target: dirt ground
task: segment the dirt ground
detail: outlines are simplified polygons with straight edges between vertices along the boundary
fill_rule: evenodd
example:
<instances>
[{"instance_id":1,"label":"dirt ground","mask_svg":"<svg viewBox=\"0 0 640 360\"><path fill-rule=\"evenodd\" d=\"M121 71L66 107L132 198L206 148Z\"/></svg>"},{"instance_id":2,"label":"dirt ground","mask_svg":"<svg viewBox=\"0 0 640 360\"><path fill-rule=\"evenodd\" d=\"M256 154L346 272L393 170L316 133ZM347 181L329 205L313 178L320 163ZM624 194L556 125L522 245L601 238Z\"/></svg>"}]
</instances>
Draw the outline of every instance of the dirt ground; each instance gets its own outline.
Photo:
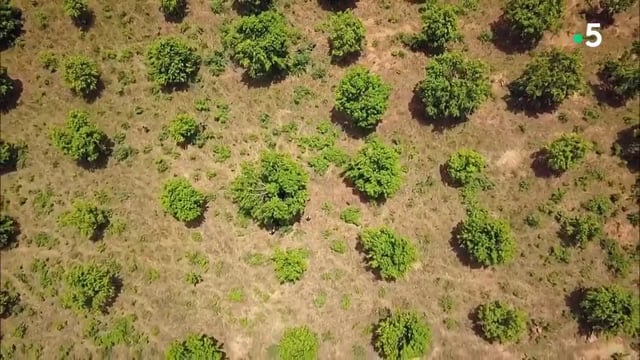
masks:
<instances>
[{"instance_id":1,"label":"dirt ground","mask_svg":"<svg viewBox=\"0 0 640 360\"><path fill-rule=\"evenodd\" d=\"M231 8L219 16L212 13L206 0L190 0L190 12L181 24L165 22L154 0L89 0L96 22L83 34L66 18L58 2L18 0L13 3L24 10L26 21L22 44L0 54L3 67L23 84L18 106L0 115L2 140L28 144L28 166L0 177L3 211L17 219L21 227L18 247L1 252L1 280L12 282L31 311L2 320L2 346L18 345L17 359L55 359L61 346L72 346L73 359L102 357L83 331L89 319L61 307L59 297L45 294L30 267L35 258L65 267L88 259L115 259L122 267L123 287L109 313L96 317L105 323L129 314L136 314L135 327L149 338L146 345L114 348L112 358L160 358L170 342L192 332L203 332L221 340L230 359L267 359L287 326L309 325L321 338L319 354L322 359L377 359L371 344L371 329L383 308L410 308L423 313L435 334L429 359L607 359L616 351L638 360L627 338L594 339L580 333L566 302L573 289L617 282L638 290L638 265L622 280L607 272L604 253L594 241L583 250L573 249L569 265L549 259L549 248L560 243L556 221L542 214L540 227L530 228L522 220L545 202L556 188L567 190L560 206L567 211L579 211L580 203L597 195L621 194L620 211L607 220L607 233L623 244L638 245L638 228L628 224L625 210L638 209L630 195L636 176L609 149L628 116L638 118L638 98L617 109L598 103L589 89L565 101L556 112L533 116L509 110L503 98L507 83L519 75L531 54L505 51L477 39L501 15L500 2L480 0L477 10L459 18L465 43L458 46L491 65L492 95L467 122L444 130L419 118L412 107L413 87L422 79L429 56L402 48L396 35L420 29L419 4L408 1L360 0L354 10L367 29L367 47L356 61L374 71L393 87L389 108L376 132L385 142L399 144L405 173L401 191L382 205L362 202L333 166L325 175L312 174L306 214L311 217L294 225L290 232L273 234L240 217L227 192L243 161L256 160L270 141L301 160L309 158L285 135L272 136L273 130L294 122L300 134L313 134L318 123L331 119L334 90L346 67L330 64L326 36L316 26L331 13L315 0L281 0L278 5L289 21L314 43L313 64L326 69L326 78L314 80L308 72L265 87L252 87L243 82L241 69L230 66L220 77L211 76L204 65L200 71L201 80L187 90L155 97L144 64L145 46L160 34L180 34L196 45L203 56L220 47L220 25L238 16ZM465 217L458 190L444 184L439 171L451 153L463 147L476 149L489 160L487 175L497 186L478 195L481 202L494 214L508 219L517 238L518 256L511 264L479 270L463 264L452 244L452 230ZM85 109L107 134L126 133L126 142L140 152L124 164L111 159L104 168L89 171L79 167L51 146L50 129L63 123L70 109ZM403 281L380 282L366 269L355 242L360 228L385 224L413 240L420 250L420 260ZM594 49L572 44L571 35L584 30L586 21L579 15L580 1L567 3L566 18L557 34L547 33L537 50L553 46L582 51L585 78L596 83L597 63L609 55L616 56L638 36L638 5L617 17L615 24L603 30L603 45ZM532 320L548 326L538 332L535 328L517 345L490 344L475 333L470 315L483 301L502 299L526 310ZM602 155L591 154L580 167L557 178L535 176L531 155L559 135L578 128L603 150ZM51 73L40 66L38 53L89 55L99 62L105 89L92 104L74 96L64 86L60 72ZM190 229L162 212L158 199L162 182L176 175L190 178L197 188L216 195L199 226ZM107 233L103 239L93 243L55 221L77 196L100 199L114 211L114 218L127 225L121 233ZM309 269L299 283L280 286L270 264L250 265L246 257L258 253L268 256L276 246L301 246L310 250ZM181 149L157 140L163 126L182 111L194 114L218 136L204 147ZM196 287L183 280L192 267L184 258L189 250L206 254L211 264ZM222 124L213 120L213 113L195 112L195 100L205 98L230 105L229 123ZM53 193L53 211L42 216L33 209L34 194L49 187ZM348 204L361 208L362 227L343 223L338 215ZM40 231L59 238L59 244L50 250L28 243ZM338 145L353 154L364 142L341 130ZM224 144L232 150L230 159L216 163L211 145ZM292 101L294 87L305 86L315 94L298 105ZM606 176L578 187L575 180L595 170ZM330 249L331 240L346 240L350 250L338 255ZM593 122L583 120L584 109L596 109L601 116ZM161 158L171 163L168 171L159 174L154 163ZM123 71L136 78L118 94ZM440 306L441 298L454 298L454 307L446 313ZM11 335L20 322L29 326L23 338ZM232 302L228 293L241 288L245 299ZM48 17L48 29L37 27L39 13ZM258 120L262 113L270 114L271 122L263 127ZM128 50L134 54L130 60L118 60L116 55ZM326 293L326 305L314 306L314 298ZM567 123L557 120L560 113L567 114Z\"/></svg>"}]
</instances>

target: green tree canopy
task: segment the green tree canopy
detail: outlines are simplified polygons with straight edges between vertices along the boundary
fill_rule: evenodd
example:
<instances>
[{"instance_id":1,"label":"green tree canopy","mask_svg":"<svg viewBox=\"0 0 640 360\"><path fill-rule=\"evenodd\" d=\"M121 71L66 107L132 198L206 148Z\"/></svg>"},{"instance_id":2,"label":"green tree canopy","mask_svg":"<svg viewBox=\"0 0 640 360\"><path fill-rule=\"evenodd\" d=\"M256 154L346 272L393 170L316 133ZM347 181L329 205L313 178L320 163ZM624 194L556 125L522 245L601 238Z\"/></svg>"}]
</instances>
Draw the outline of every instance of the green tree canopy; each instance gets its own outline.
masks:
<instances>
[{"instance_id":1,"label":"green tree canopy","mask_svg":"<svg viewBox=\"0 0 640 360\"><path fill-rule=\"evenodd\" d=\"M481 186L486 185L487 181L483 174L484 170L487 166L484 158L478 151L467 149L461 149L454 153L448 160L446 164L446 170L448 175L455 184L459 186Z\"/></svg>"},{"instance_id":2,"label":"green tree canopy","mask_svg":"<svg viewBox=\"0 0 640 360\"><path fill-rule=\"evenodd\" d=\"M231 189L233 201L237 203L241 211L264 226L281 226L290 224L302 213L309 198L308 187L308 175L300 164L296 163L289 155L275 152L264 152L258 164L244 164L240 175L233 181Z\"/></svg>"},{"instance_id":3,"label":"green tree canopy","mask_svg":"<svg viewBox=\"0 0 640 360\"><path fill-rule=\"evenodd\" d=\"M417 251L413 244L406 238L399 235L389 228L385 227L379 228L370 228L365 230L360 233L359 238L364 250L367 255L367 262L371 268L379 271L382 278L386 280L395 280L403 277L417 259Z\"/></svg>"},{"instance_id":4,"label":"green tree canopy","mask_svg":"<svg viewBox=\"0 0 640 360\"><path fill-rule=\"evenodd\" d=\"M378 137L373 137L368 139L364 146L349 163L345 172L345 176L354 184L355 188L371 199L382 200L389 198L399 190L402 182L402 170L400 164L400 157L397 151L386 145L385 145Z\"/></svg>"},{"instance_id":5,"label":"green tree canopy","mask_svg":"<svg viewBox=\"0 0 640 360\"><path fill-rule=\"evenodd\" d=\"M106 227L109 223L110 210L102 208L91 202L80 199L78 199L73 202L73 206L71 210L64 213L59 219L61 225L75 227L82 236L91 238L97 235L98 232Z\"/></svg>"},{"instance_id":6,"label":"green tree canopy","mask_svg":"<svg viewBox=\"0 0 640 360\"><path fill-rule=\"evenodd\" d=\"M458 235L458 241L460 246L466 250L472 260L484 266L488 266L506 263L511 260L515 254L516 248L515 243L509 223L504 220L491 217L486 210L477 208L472 208L468 210L467 219L463 222Z\"/></svg>"},{"instance_id":7,"label":"green tree canopy","mask_svg":"<svg viewBox=\"0 0 640 360\"><path fill-rule=\"evenodd\" d=\"M564 8L564 0L507 0L503 9L504 15L504 19L513 35L521 42L525 42L530 46L534 46L542 39L544 31L556 29L562 23Z\"/></svg>"},{"instance_id":8,"label":"green tree canopy","mask_svg":"<svg viewBox=\"0 0 640 360\"><path fill-rule=\"evenodd\" d=\"M248 14L257 14L261 12L265 11L273 7L273 0L235 0L235 1L243 13Z\"/></svg>"},{"instance_id":9,"label":"green tree canopy","mask_svg":"<svg viewBox=\"0 0 640 360\"><path fill-rule=\"evenodd\" d=\"M580 307L587 325L595 332L611 335L617 335L621 333L625 333L632 336L636 336L640 335L640 303L638 295L624 289L617 285L611 285L590 289L586 293L584 299L580 302Z\"/></svg>"},{"instance_id":10,"label":"green tree canopy","mask_svg":"<svg viewBox=\"0 0 640 360\"><path fill-rule=\"evenodd\" d=\"M0 48L7 48L13 45L16 39L21 35L23 27L23 17L21 9L13 6L11 6L10 0L0 0Z\"/></svg>"},{"instance_id":11,"label":"green tree canopy","mask_svg":"<svg viewBox=\"0 0 640 360\"><path fill-rule=\"evenodd\" d=\"M169 360L223 360L227 358L220 343L215 338L202 334L190 334L183 340L174 340L166 351L164 359Z\"/></svg>"},{"instance_id":12,"label":"green tree canopy","mask_svg":"<svg viewBox=\"0 0 640 360\"><path fill-rule=\"evenodd\" d=\"M374 331L375 335L374 346L381 357L388 360L398 360L422 358L428 352L432 339L432 332L428 325L417 313L410 311L398 311L383 319L378 323Z\"/></svg>"},{"instance_id":13,"label":"green tree canopy","mask_svg":"<svg viewBox=\"0 0 640 360\"><path fill-rule=\"evenodd\" d=\"M620 99L625 101L636 96L640 91L640 41L636 40L631 48L625 50L623 54L616 60L608 59L603 63L598 75L602 81L604 89L608 91Z\"/></svg>"},{"instance_id":14,"label":"green tree canopy","mask_svg":"<svg viewBox=\"0 0 640 360\"><path fill-rule=\"evenodd\" d=\"M205 195L195 189L187 179L181 178L175 178L164 183L160 197L161 205L164 211L168 213L178 220L186 223L194 221L200 218L203 214L206 201Z\"/></svg>"},{"instance_id":15,"label":"green tree canopy","mask_svg":"<svg viewBox=\"0 0 640 360\"><path fill-rule=\"evenodd\" d=\"M469 59L460 52L451 52L434 57L426 67L426 78L418 84L415 90L425 107L426 116L436 119L464 119L475 111L490 95L490 88L488 78L488 68L486 64L478 60Z\"/></svg>"},{"instance_id":16,"label":"green tree canopy","mask_svg":"<svg viewBox=\"0 0 640 360\"><path fill-rule=\"evenodd\" d=\"M486 339L490 341L497 341L501 343L517 342L524 334L527 328L527 315L522 311L506 303L498 301L494 301L480 306L478 312L478 319L479 325Z\"/></svg>"},{"instance_id":17,"label":"green tree canopy","mask_svg":"<svg viewBox=\"0 0 640 360\"><path fill-rule=\"evenodd\" d=\"M92 14L89 8L86 0L64 0L63 4L63 8L66 15L71 18L74 23L78 26L84 26L88 25L91 19Z\"/></svg>"},{"instance_id":18,"label":"green tree canopy","mask_svg":"<svg viewBox=\"0 0 640 360\"><path fill-rule=\"evenodd\" d=\"M316 360L319 345L317 335L312 330L305 326L300 326L286 329L278 345L278 360Z\"/></svg>"},{"instance_id":19,"label":"green tree canopy","mask_svg":"<svg viewBox=\"0 0 640 360\"><path fill-rule=\"evenodd\" d=\"M160 10L164 15L166 19L177 20L183 18L186 14L187 9L187 5L188 5L186 0L160 0Z\"/></svg>"},{"instance_id":20,"label":"green tree canopy","mask_svg":"<svg viewBox=\"0 0 640 360\"><path fill-rule=\"evenodd\" d=\"M403 42L414 50L425 49L434 53L441 53L445 51L448 45L452 42L460 40L462 36L458 28L457 8L453 6L441 4L432 1L422 13L422 28L420 33L403 38Z\"/></svg>"},{"instance_id":21,"label":"green tree canopy","mask_svg":"<svg viewBox=\"0 0 640 360\"><path fill-rule=\"evenodd\" d=\"M15 90L13 80L9 76L6 67L0 67L0 108L6 106L9 102L9 100L13 94Z\"/></svg>"},{"instance_id":22,"label":"green tree canopy","mask_svg":"<svg viewBox=\"0 0 640 360\"><path fill-rule=\"evenodd\" d=\"M164 87L180 86L195 81L198 72L200 67L201 58L196 52L196 50L181 39L176 37L163 37L153 41L147 49L146 56L146 63L149 75L157 85Z\"/></svg>"},{"instance_id":23,"label":"green tree canopy","mask_svg":"<svg viewBox=\"0 0 640 360\"><path fill-rule=\"evenodd\" d=\"M559 138L546 145L544 149L548 168L554 172L561 173L573 168L580 164L584 158L594 146L577 133L565 133Z\"/></svg>"},{"instance_id":24,"label":"green tree canopy","mask_svg":"<svg viewBox=\"0 0 640 360\"><path fill-rule=\"evenodd\" d=\"M72 91L83 96L88 96L97 91L100 79L100 72L96 62L92 59L88 57L80 55L75 56L71 56L66 59L63 66L63 77L66 84Z\"/></svg>"},{"instance_id":25,"label":"green tree canopy","mask_svg":"<svg viewBox=\"0 0 640 360\"><path fill-rule=\"evenodd\" d=\"M64 126L65 127L53 129L51 137L54 146L64 154L76 161L81 161L90 163L94 163L102 157L108 154L108 138L106 134L90 121L88 113L80 110L73 110L69 114Z\"/></svg>"},{"instance_id":26,"label":"green tree canopy","mask_svg":"<svg viewBox=\"0 0 640 360\"><path fill-rule=\"evenodd\" d=\"M365 37L365 28L361 20L351 11L345 11L336 13L330 16L328 22L328 38L330 49L330 54L334 59L339 60L349 56L360 52L364 47L366 42Z\"/></svg>"},{"instance_id":27,"label":"green tree canopy","mask_svg":"<svg viewBox=\"0 0 640 360\"><path fill-rule=\"evenodd\" d=\"M344 76L339 83L336 92L336 109L347 115L353 122L358 127L365 129L374 129L381 120L384 113L388 107L388 103L391 91L391 87L387 84L377 75L371 72L363 66L354 66L347 70Z\"/></svg>"},{"instance_id":28,"label":"green tree canopy","mask_svg":"<svg viewBox=\"0 0 640 360\"><path fill-rule=\"evenodd\" d=\"M106 263L91 262L72 266L65 274L65 282L66 288L62 298L62 303L65 308L72 308L84 312L106 312L107 308L117 295L116 290L116 284L119 274L119 266L114 263Z\"/></svg>"},{"instance_id":29,"label":"green tree canopy","mask_svg":"<svg viewBox=\"0 0 640 360\"><path fill-rule=\"evenodd\" d=\"M16 237L18 230L18 223L11 217L5 214L0 214L0 249L4 249L9 247L16 241Z\"/></svg>"}]
</instances>

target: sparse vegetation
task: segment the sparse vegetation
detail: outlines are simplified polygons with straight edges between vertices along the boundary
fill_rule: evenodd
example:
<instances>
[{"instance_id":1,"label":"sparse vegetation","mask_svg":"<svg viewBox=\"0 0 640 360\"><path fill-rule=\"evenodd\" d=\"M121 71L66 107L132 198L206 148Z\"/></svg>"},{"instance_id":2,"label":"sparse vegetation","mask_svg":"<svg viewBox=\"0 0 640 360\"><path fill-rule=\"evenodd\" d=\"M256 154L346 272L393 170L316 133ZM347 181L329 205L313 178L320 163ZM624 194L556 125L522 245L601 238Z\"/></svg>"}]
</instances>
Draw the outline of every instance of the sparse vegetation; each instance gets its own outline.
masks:
<instances>
[{"instance_id":1,"label":"sparse vegetation","mask_svg":"<svg viewBox=\"0 0 640 360\"><path fill-rule=\"evenodd\" d=\"M165 358L169 360L198 359L219 360L224 360L226 355L217 340L209 336L202 334L190 334L182 341L177 340L172 343L166 351Z\"/></svg>"},{"instance_id":2,"label":"sparse vegetation","mask_svg":"<svg viewBox=\"0 0 640 360\"><path fill-rule=\"evenodd\" d=\"M584 215L579 215L563 219L561 226L562 234L569 240L572 245L583 247L589 242L597 239L602 233L602 221L596 216L592 214L588 214Z\"/></svg>"}]
</instances>

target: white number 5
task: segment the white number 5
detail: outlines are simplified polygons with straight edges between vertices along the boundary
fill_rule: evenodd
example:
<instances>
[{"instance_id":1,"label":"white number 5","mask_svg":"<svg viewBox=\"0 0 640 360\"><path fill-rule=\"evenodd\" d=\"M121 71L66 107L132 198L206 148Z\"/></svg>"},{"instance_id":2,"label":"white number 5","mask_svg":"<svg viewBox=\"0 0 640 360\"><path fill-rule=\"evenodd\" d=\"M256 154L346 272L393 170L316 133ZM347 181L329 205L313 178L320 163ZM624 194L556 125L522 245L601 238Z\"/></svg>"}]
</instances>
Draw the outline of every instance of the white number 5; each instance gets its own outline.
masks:
<instances>
[{"instance_id":1,"label":"white number 5","mask_svg":"<svg viewBox=\"0 0 640 360\"><path fill-rule=\"evenodd\" d=\"M595 40L590 40L586 42L585 43L586 46L593 48L597 47L601 44L602 40L602 36L600 32L597 29L601 28L599 23L588 23L587 26L586 33L586 37L595 37Z\"/></svg>"}]
</instances>

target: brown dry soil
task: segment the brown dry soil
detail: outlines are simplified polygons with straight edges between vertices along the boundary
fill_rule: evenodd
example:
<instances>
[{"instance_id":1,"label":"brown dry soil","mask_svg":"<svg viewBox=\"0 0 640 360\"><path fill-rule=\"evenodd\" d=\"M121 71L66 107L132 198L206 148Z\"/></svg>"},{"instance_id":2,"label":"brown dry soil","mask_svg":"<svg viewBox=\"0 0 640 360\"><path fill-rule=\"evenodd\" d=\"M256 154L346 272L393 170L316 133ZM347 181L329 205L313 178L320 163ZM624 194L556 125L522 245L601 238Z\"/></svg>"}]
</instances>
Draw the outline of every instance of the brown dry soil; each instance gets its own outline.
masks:
<instances>
[{"instance_id":1,"label":"brown dry soil","mask_svg":"<svg viewBox=\"0 0 640 360\"><path fill-rule=\"evenodd\" d=\"M343 181L338 168L331 168L326 175L312 175L307 213L311 220L298 222L290 231L273 234L240 217L227 192L243 161L255 160L271 140L305 164L310 155L301 152L292 135L271 135L273 130L293 122L298 126L297 135L313 134L318 123L330 119L334 88L346 68L330 64L326 37L316 26L331 13L315 1L283 0L277 5L315 46L312 63L326 70L326 78L314 80L308 72L265 87L251 87L242 81L242 70L229 66L224 74L213 78L203 65L200 81L186 90L155 97L144 64L144 48L159 35L178 34L190 40L204 56L219 47L220 24L238 16L231 8L221 15L213 15L206 0L190 0L190 12L181 24L164 22L155 0L88 0L95 14L95 24L84 34L72 25L57 1L17 0L26 17L26 30L19 45L1 53L2 63L23 87L17 107L1 115L2 139L29 145L26 167L1 176L3 211L17 219L21 227L18 246L2 252L1 275L18 289L27 310L1 321L2 347L17 345L16 359L55 358L69 346L72 358L85 359L103 356L83 331L90 319L62 307L59 298L44 291L30 264L38 258L63 267L92 259L113 259L121 265L122 289L107 315L94 316L107 325L120 316L136 314L135 328L149 339L145 344L114 347L111 358L160 358L170 342L192 332L204 332L220 340L231 359L268 359L285 328L306 324L319 335L321 359L375 359L370 332L382 308L407 308L422 312L435 333L429 359L605 359L617 351L638 359L627 338L595 339L582 335L566 301L573 289L617 282L637 291L637 264L624 280L607 272L604 253L595 241L582 250L573 248L569 265L548 257L549 247L560 244L557 222L543 214L538 228L527 227L522 220L560 188L567 191L560 205L567 212L580 213L580 203L597 195L622 194L614 215L606 219L608 235L625 244L638 245L638 230L627 223L626 214L638 208L630 194L636 176L609 149L619 131L629 126L622 119L638 116L638 99L616 108L598 103L589 89L565 101L556 112L531 116L506 109L506 84L520 74L531 53L507 53L477 39L500 15L500 4L491 0L480 0L478 9L459 19L465 43L458 46L491 65L493 96L466 123L442 130L418 117L412 105L412 88L423 77L428 55L403 50L395 35L420 29L419 5L406 1L360 0L354 10L367 27L367 48L355 62L373 70L393 86L389 109L376 134L401 148L405 175L401 191L383 205L365 204ZM477 270L463 263L452 244L452 229L465 217L458 191L441 181L440 166L461 147L475 148L488 159L488 176L497 186L479 195L479 201L494 214L509 220L517 239L518 255L511 264ZM122 131L139 154L120 164L112 158L104 168L86 171L54 149L49 139L50 128L61 125L71 109L84 109L111 137ZM359 227L343 223L338 216L348 203L361 209L363 226L387 225L413 240L421 252L419 261L403 280L383 283L367 270L355 245ZM494 299L506 300L527 311L537 323L517 345L489 344L474 332L470 313L481 303ZM602 149L601 155L591 154L582 165L557 178L537 177L530 156L553 138L577 128ZM37 56L45 50L58 55L85 54L99 61L105 88L92 104L72 95L64 86L60 72L51 73L41 67ZM190 229L162 212L158 199L162 182L175 176L189 177L198 189L215 194L200 225ZM124 229L109 229L102 240L92 242L57 224L57 218L77 196L101 199ZM617 56L637 36L638 5L616 17L615 24L603 30L603 45L595 49L582 46L585 79L596 83L597 63L607 56ZM300 282L280 286L270 265L249 265L247 255L258 253L268 256L276 246L301 246L310 250L309 268ZM192 112L218 136L201 149L194 147L183 149L158 141L161 128L180 112ZM579 14L582 3L567 6L567 17L557 34L547 33L537 50L553 45L572 50L571 34L584 31L586 22ZM206 254L210 263L201 283L194 287L185 282L186 273L195 269L184 257L191 250ZM205 98L231 106L228 124L215 123L212 112L195 112L195 100ZM41 215L33 205L36 192L51 188L53 209ZM49 250L28 242L40 231L53 235L60 243ZM338 145L353 154L363 142L342 130ZM315 95L296 106L292 101L294 87L307 86ZM231 157L222 163L214 160L212 144L223 144L231 148ZM350 247L344 255L331 252L330 242L343 238ZM595 171L604 174L604 179L588 181L585 186L575 186L575 180ZM595 121L584 121L582 114L587 107L601 114ZM446 297L453 298L454 308L444 312L439 302ZM228 293L237 288L245 294L242 301L231 301ZM168 160L170 169L159 174L154 161ZM123 87L118 73L133 76L136 82ZM270 114L271 122L263 128L258 121L261 113ZM13 334L20 323L28 325L23 338ZM36 18L45 14L49 28L40 29ZM314 306L314 298L326 294L325 306ZM117 60L125 50L133 53L132 59ZM567 123L557 120L560 113L567 114Z\"/></svg>"}]
</instances>

